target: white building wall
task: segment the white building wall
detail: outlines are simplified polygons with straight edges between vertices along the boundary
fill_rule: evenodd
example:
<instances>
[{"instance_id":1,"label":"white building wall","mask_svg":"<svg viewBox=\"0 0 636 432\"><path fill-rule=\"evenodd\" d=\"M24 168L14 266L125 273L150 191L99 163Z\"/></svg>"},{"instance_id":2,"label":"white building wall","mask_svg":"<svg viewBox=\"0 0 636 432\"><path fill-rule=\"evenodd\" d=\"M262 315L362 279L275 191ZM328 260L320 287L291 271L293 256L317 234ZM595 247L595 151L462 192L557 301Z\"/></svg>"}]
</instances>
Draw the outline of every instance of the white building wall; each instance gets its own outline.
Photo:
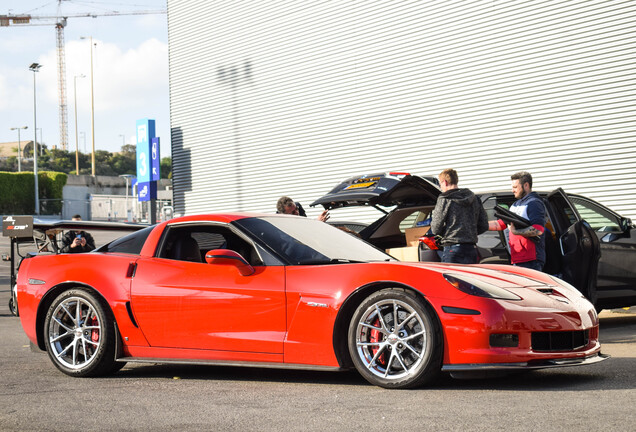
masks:
<instances>
[{"instance_id":1,"label":"white building wall","mask_svg":"<svg viewBox=\"0 0 636 432\"><path fill-rule=\"evenodd\" d=\"M351 175L394 170L433 175L450 166L458 171L461 185L479 191L509 189L511 173L526 169L533 174L536 190L563 189L589 196L636 221L636 120L635 116L636 2L627 0L463 1L296 1L274 0L242 1L168 0L172 141L175 214L187 214L227 210L274 211L277 198L286 194L301 202L312 216L320 210L307 208L309 203ZM342 219L361 219L353 211L339 213Z\"/></svg>"}]
</instances>

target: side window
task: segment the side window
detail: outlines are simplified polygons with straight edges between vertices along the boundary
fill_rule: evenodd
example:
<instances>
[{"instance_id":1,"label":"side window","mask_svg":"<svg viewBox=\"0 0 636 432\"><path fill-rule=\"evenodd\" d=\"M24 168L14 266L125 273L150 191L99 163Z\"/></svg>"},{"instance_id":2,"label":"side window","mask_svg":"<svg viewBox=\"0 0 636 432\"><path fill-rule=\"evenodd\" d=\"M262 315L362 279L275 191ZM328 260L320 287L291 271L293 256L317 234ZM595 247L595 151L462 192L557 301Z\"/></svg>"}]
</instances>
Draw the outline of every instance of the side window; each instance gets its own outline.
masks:
<instances>
[{"instance_id":1,"label":"side window","mask_svg":"<svg viewBox=\"0 0 636 432\"><path fill-rule=\"evenodd\" d=\"M619 219L612 213L608 210L596 203L581 197L569 196L569 200L572 202L582 219L588 222L593 229L597 231L607 232L620 231Z\"/></svg>"},{"instance_id":2,"label":"side window","mask_svg":"<svg viewBox=\"0 0 636 432\"><path fill-rule=\"evenodd\" d=\"M229 229L217 226L186 226L175 228L169 228L168 233L158 257L164 258L185 261L206 263L204 255L208 251L216 249L227 249L235 251L245 258L252 265L260 265L262 264L258 254L253 246Z\"/></svg>"},{"instance_id":3,"label":"side window","mask_svg":"<svg viewBox=\"0 0 636 432\"><path fill-rule=\"evenodd\" d=\"M226 237L219 233L205 232L193 232L190 236L197 242L199 249L206 251L222 248L226 241Z\"/></svg>"},{"instance_id":4,"label":"side window","mask_svg":"<svg viewBox=\"0 0 636 432\"><path fill-rule=\"evenodd\" d=\"M511 205L515 200L514 197L500 196L490 196L482 203L488 217L488 220L495 220L495 206L498 205L505 209L509 209Z\"/></svg>"},{"instance_id":5,"label":"side window","mask_svg":"<svg viewBox=\"0 0 636 432\"><path fill-rule=\"evenodd\" d=\"M495 206L497 205L497 201L495 196L492 196L488 198L482 203L488 217L488 221L496 219L494 211L495 211ZM509 206L505 206L506 209Z\"/></svg>"}]
</instances>

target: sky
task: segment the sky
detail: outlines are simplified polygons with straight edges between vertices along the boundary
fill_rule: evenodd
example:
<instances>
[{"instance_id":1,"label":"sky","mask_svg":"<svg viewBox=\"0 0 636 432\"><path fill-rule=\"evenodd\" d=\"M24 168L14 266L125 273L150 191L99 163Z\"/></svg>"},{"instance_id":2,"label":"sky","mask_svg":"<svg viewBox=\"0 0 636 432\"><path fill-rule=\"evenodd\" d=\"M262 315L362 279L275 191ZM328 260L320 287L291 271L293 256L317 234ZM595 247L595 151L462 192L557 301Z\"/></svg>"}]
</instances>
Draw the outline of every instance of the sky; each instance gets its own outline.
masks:
<instances>
[{"instance_id":1,"label":"sky","mask_svg":"<svg viewBox=\"0 0 636 432\"><path fill-rule=\"evenodd\" d=\"M118 152L124 144L135 144L135 127L137 119L148 118L156 120L156 135L160 137L162 158L170 155L167 14L153 14L87 17L69 17L74 14L166 10L166 0L151 0L85 1L63 0L58 7L58 0L0 0L0 15L69 16L64 33L66 52L66 84L68 127L68 151L75 151L75 106L77 110L78 147L81 152L91 152L91 58L90 41L80 37L93 37L93 77L95 149ZM31 20L33 26L12 25L0 28L0 142L13 142L18 140L17 131L10 128L28 126L20 134L21 140L34 140L34 73L28 69L33 62L43 65L35 78L36 86L37 138L49 147L59 146L60 138L55 19Z\"/></svg>"}]
</instances>

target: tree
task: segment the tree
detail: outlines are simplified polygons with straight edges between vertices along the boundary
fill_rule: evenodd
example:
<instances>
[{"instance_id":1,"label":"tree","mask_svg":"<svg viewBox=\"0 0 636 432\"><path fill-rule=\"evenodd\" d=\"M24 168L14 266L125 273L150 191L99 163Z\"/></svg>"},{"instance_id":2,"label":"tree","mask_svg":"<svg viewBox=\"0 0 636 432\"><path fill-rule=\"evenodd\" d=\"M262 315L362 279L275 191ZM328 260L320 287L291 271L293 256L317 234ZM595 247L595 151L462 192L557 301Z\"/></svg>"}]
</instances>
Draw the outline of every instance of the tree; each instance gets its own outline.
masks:
<instances>
[{"instance_id":1,"label":"tree","mask_svg":"<svg viewBox=\"0 0 636 432\"><path fill-rule=\"evenodd\" d=\"M48 151L41 157L41 162L43 166L47 166L47 171L52 171L56 172L69 173L75 168L75 161L73 156L71 159L71 154L66 151L55 149Z\"/></svg>"},{"instance_id":2,"label":"tree","mask_svg":"<svg viewBox=\"0 0 636 432\"><path fill-rule=\"evenodd\" d=\"M95 175L116 176L123 174L136 174L136 145L126 144L121 147L121 152L113 153L103 150L96 150L95 155ZM57 149L48 149L46 145L42 145L42 154L38 155L38 170L58 172L69 174L76 174L76 156L75 151L68 151ZM92 175L91 154L79 152L78 156L79 162L80 174L87 175ZM5 159L0 160L0 171L17 172L17 156L11 156ZM171 178L171 157L163 157L160 162L161 178ZM22 159L21 164L22 171L33 171L32 145L26 149L29 159Z\"/></svg>"},{"instance_id":3,"label":"tree","mask_svg":"<svg viewBox=\"0 0 636 432\"><path fill-rule=\"evenodd\" d=\"M13 172L17 172L17 157L15 156L11 156L4 159L0 159L0 171Z\"/></svg>"},{"instance_id":4,"label":"tree","mask_svg":"<svg viewBox=\"0 0 636 432\"><path fill-rule=\"evenodd\" d=\"M160 174L161 178L170 179L172 179L172 171L171 158L169 157L163 157L165 158L161 158L160 165Z\"/></svg>"},{"instance_id":5,"label":"tree","mask_svg":"<svg viewBox=\"0 0 636 432\"><path fill-rule=\"evenodd\" d=\"M134 159L136 158L136 146L132 144L126 144L121 147L121 153L124 153L128 155Z\"/></svg>"},{"instance_id":6,"label":"tree","mask_svg":"<svg viewBox=\"0 0 636 432\"><path fill-rule=\"evenodd\" d=\"M119 175L111 164L112 160L112 153L104 150L95 150L95 175L114 176Z\"/></svg>"},{"instance_id":7,"label":"tree","mask_svg":"<svg viewBox=\"0 0 636 432\"><path fill-rule=\"evenodd\" d=\"M117 153L112 155L111 160L111 165L114 170L119 174L136 174L136 160L134 156L131 158L129 154L123 153Z\"/></svg>"}]
</instances>

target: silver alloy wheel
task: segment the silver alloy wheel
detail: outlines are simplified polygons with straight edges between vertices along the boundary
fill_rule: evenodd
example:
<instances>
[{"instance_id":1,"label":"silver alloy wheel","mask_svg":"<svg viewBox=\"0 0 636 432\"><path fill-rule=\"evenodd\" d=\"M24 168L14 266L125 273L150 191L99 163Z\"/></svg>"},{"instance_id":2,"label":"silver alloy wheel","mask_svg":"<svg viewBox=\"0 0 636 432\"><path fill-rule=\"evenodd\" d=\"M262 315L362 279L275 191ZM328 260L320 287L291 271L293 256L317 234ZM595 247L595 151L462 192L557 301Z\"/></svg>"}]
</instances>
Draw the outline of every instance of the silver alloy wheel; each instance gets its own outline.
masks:
<instances>
[{"instance_id":1,"label":"silver alloy wheel","mask_svg":"<svg viewBox=\"0 0 636 432\"><path fill-rule=\"evenodd\" d=\"M366 309L359 320L356 331L356 345L359 358L367 369L374 375L380 378L391 380L399 380L417 372L426 354L428 341L425 321L412 306L402 301L394 299L384 299L376 302Z\"/></svg>"},{"instance_id":2,"label":"silver alloy wheel","mask_svg":"<svg viewBox=\"0 0 636 432\"><path fill-rule=\"evenodd\" d=\"M53 312L49 324L49 334L48 346L58 362L69 369L78 369L86 367L96 358L102 339L103 332L102 323L94 307L86 299L76 296L72 296L59 303Z\"/></svg>"}]
</instances>

